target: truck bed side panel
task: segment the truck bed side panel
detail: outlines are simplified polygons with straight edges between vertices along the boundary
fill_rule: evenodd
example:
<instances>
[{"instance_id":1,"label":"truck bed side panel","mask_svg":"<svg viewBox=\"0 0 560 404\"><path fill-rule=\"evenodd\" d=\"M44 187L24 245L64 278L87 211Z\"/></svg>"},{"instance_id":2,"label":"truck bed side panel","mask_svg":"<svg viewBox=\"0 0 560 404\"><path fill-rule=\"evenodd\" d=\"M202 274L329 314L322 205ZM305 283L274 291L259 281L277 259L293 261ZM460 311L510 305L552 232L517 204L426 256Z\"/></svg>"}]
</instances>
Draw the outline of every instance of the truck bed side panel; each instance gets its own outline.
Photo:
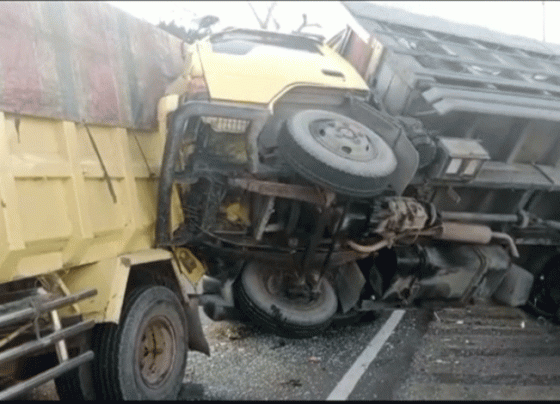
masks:
<instances>
[{"instance_id":1,"label":"truck bed side panel","mask_svg":"<svg viewBox=\"0 0 560 404\"><path fill-rule=\"evenodd\" d=\"M12 113L57 118L67 120L140 129L150 129L156 127L156 105L166 86L180 74L183 66L182 41L144 21L139 20L103 2L3 2L0 6L0 102L0 110Z\"/></svg>"}]
</instances>

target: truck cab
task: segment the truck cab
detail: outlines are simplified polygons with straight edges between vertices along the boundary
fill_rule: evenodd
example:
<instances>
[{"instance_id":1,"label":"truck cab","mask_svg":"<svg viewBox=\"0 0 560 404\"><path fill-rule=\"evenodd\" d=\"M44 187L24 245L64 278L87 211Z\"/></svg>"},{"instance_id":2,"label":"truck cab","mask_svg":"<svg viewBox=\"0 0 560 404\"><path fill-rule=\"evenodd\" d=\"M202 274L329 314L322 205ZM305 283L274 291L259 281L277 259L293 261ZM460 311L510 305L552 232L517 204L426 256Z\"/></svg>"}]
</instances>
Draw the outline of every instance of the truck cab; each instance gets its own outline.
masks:
<instances>
[{"instance_id":1,"label":"truck cab","mask_svg":"<svg viewBox=\"0 0 560 404\"><path fill-rule=\"evenodd\" d=\"M474 137L451 136L420 119L423 115L394 110L400 90L396 88L380 102L375 74L382 71L384 58L373 59L376 49L348 29L327 43L314 37L247 30L229 30L193 43L189 49L189 61L182 76L170 87L167 98L176 108L164 117L167 140L159 191L156 237L160 246L189 249L205 266L202 302L206 313L213 319L249 318L265 329L290 337L304 337L323 331L336 317L352 316L384 307L405 306L422 299L468 300L492 297L514 306L527 303L534 276L522 266L526 258L514 233L524 221L539 222L521 211L475 211L465 203L474 204L481 194L469 190L481 181L485 192L489 191L485 168L493 166L494 151ZM169 208L173 191L180 196L183 217L174 226L171 222ZM544 218L540 221L553 226L558 223ZM384 82L398 83L396 74Z\"/></svg>"}]
</instances>

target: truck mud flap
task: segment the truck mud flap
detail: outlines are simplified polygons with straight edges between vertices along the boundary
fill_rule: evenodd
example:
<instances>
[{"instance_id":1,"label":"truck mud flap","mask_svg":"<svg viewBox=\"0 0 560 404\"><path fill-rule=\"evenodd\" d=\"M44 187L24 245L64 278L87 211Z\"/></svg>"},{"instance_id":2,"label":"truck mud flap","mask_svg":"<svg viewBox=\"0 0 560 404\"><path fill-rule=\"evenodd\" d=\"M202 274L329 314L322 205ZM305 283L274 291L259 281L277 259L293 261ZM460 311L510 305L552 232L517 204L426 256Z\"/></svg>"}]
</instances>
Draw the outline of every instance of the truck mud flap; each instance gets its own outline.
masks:
<instances>
[{"instance_id":1,"label":"truck mud flap","mask_svg":"<svg viewBox=\"0 0 560 404\"><path fill-rule=\"evenodd\" d=\"M186 307L186 311L188 326L188 335L189 349L201 352L210 357L210 350L209 345L204 335L200 319L198 307L199 306L198 297L190 296L189 302Z\"/></svg>"}]
</instances>

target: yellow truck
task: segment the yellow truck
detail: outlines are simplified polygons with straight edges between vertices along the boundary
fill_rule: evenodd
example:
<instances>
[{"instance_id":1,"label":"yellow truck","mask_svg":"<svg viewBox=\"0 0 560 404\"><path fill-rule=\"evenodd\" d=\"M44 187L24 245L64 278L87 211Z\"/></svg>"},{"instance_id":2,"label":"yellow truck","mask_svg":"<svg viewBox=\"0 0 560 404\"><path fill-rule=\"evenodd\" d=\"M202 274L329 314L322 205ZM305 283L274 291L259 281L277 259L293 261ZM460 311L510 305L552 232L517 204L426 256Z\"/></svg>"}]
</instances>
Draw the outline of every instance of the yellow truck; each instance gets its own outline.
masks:
<instances>
[{"instance_id":1,"label":"yellow truck","mask_svg":"<svg viewBox=\"0 0 560 404\"><path fill-rule=\"evenodd\" d=\"M62 399L174 399L180 389L189 348L209 353L198 318L197 303L189 298L188 273L201 269L194 256L180 262L171 250L154 248L158 177L166 136L158 125L157 108L166 86L181 73L185 62L182 41L109 5L99 2L3 2L0 6L0 293L1 399L17 398L21 393L54 378ZM163 99L159 111L163 127L170 104Z\"/></svg>"}]
</instances>

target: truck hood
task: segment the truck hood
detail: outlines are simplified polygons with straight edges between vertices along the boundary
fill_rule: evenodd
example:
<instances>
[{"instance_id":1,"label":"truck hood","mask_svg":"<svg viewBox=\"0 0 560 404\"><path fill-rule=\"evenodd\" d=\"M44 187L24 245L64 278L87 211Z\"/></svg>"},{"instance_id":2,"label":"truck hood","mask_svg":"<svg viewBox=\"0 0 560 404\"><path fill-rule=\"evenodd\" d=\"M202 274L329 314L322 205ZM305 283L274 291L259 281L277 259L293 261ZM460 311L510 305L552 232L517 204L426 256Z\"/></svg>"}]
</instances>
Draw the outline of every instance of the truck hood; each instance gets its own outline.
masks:
<instances>
[{"instance_id":1,"label":"truck hood","mask_svg":"<svg viewBox=\"0 0 560 404\"><path fill-rule=\"evenodd\" d=\"M362 78L348 62L330 48L310 38L267 32L247 30L237 30L219 34L197 44L197 49L202 65L211 99L264 104L269 104L291 88L298 86L315 86L353 90L368 91L368 87Z\"/></svg>"}]
</instances>

